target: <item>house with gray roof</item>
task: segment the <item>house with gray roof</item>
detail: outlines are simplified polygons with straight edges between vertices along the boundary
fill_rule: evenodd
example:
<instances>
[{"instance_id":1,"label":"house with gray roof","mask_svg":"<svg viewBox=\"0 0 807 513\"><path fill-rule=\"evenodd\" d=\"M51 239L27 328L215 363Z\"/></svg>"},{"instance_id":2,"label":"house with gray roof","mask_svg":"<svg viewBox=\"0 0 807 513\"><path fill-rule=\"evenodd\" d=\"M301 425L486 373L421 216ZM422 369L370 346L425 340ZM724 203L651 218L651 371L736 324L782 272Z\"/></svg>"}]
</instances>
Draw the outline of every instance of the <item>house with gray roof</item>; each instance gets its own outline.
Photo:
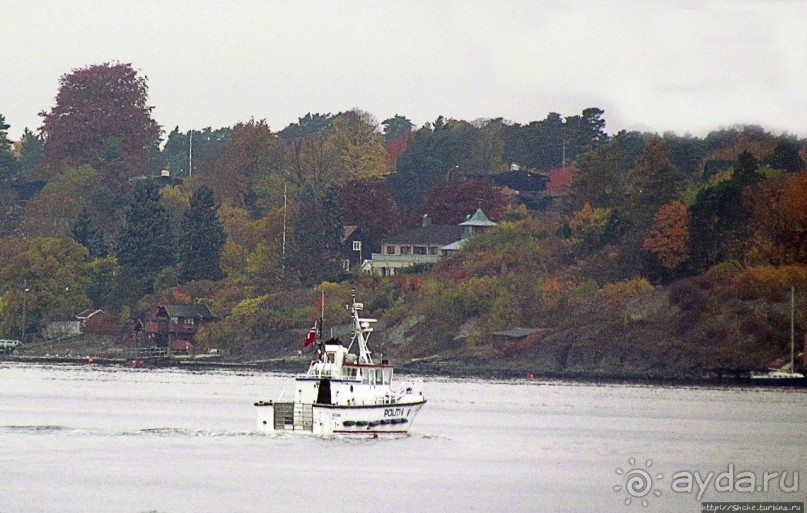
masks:
<instances>
[{"instance_id":1,"label":"house with gray roof","mask_svg":"<svg viewBox=\"0 0 807 513\"><path fill-rule=\"evenodd\" d=\"M381 253L373 253L369 268L373 274L385 276L395 275L396 270L419 264L436 264L440 259L457 251L464 243L467 238L497 224L489 220L481 209L477 209L476 213L469 215L460 225L438 225L432 224L430 216L424 214L421 226L389 237L381 243Z\"/></svg>"}]
</instances>

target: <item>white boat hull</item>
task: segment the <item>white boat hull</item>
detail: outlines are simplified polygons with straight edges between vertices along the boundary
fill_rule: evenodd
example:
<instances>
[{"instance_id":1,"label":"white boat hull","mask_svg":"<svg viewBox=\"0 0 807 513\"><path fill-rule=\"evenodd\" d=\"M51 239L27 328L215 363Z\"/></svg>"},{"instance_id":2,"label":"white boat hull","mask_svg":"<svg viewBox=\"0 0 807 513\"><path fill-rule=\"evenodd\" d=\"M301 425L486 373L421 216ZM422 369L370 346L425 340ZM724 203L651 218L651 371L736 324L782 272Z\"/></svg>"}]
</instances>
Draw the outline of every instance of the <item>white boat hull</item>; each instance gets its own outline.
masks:
<instances>
[{"instance_id":1,"label":"white boat hull","mask_svg":"<svg viewBox=\"0 0 807 513\"><path fill-rule=\"evenodd\" d=\"M316 404L259 402L255 404L257 412L257 431L265 433L292 432L313 434L322 436L339 435L362 435L407 434L421 408L427 401L422 400L417 402L407 403L355 406Z\"/></svg>"}]
</instances>

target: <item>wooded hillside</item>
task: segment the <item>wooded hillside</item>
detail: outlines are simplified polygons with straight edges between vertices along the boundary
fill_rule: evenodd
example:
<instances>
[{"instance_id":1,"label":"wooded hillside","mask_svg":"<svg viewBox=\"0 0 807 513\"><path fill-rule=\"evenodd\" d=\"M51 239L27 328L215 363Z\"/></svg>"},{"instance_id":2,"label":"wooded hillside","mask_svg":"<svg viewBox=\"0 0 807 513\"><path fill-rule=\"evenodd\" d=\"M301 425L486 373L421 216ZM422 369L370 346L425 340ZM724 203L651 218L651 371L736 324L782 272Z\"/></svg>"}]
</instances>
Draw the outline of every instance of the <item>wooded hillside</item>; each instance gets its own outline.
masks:
<instances>
[{"instance_id":1,"label":"wooded hillside","mask_svg":"<svg viewBox=\"0 0 807 513\"><path fill-rule=\"evenodd\" d=\"M357 286L374 315L381 317L389 331L381 336L386 351L408 358L466 358L483 365L563 373L597 367L603 373L678 374L716 366L766 366L782 354L787 338L785 292L793 284L799 291L797 330L800 337L807 326L807 158L804 140L755 126L723 128L702 136L631 132L607 133L605 111L595 108L520 124L501 119L467 120L439 118L418 128L400 113L379 122L368 112L309 113L279 131L254 118L228 127L164 131L150 115L147 81L127 64L101 64L64 74L53 106L42 111L42 126L11 142L0 114L0 337L37 337L46 322L70 318L86 308L102 308L124 323L141 318L154 303L204 301L220 319L199 334L204 345L237 354L272 356L297 351L281 332L305 328L318 313L316 287L327 289L327 316L339 320L350 287ZM433 266L385 278L361 275L358 266L345 271L340 247L345 226L358 226L376 253L384 238L418 225L426 213L438 224L455 224L481 207L498 226L470 240L461 251ZM540 334L508 346L492 334L517 327L541 329Z\"/></svg>"}]
</instances>

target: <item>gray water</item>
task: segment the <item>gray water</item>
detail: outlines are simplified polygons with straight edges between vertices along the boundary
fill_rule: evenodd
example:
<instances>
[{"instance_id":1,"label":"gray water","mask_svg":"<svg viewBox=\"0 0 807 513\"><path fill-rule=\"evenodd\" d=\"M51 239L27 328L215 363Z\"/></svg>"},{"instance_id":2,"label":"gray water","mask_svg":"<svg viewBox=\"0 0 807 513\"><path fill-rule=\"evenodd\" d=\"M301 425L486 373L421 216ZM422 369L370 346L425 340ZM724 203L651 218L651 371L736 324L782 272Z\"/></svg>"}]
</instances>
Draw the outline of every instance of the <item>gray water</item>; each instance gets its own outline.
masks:
<instances>
[{"instance_id":1,"label":"gray water","mask_svg":"<svg viewBox=\"0 0 807 513\"><path fill-rule=\"evenodd\" d=\"M505 511L511 512L700 512L700 501L804 501L807 484L807 391L728 388L667 388L650 386L528 381L425 380L428 402L414 424L412 435L402 439L324 439L295 435L261 435L253 433L253 401L291 395L291 375L252 372L191 372L172 369L150 370L103 367L40 366L0 363L0 513L61 512L288 512L292 511L373 512ZM781 492L775 479L766 491L728 492L705 486L702 496L671 488L673 476L682 472L702 475L728 473L731 465L733 474L774 472L788 472L785 487L793 484L793 473L799 471L798 492ZM628 476L641 469L649 477L639 490L628 491Z\"/></svg>"}]
</instances>

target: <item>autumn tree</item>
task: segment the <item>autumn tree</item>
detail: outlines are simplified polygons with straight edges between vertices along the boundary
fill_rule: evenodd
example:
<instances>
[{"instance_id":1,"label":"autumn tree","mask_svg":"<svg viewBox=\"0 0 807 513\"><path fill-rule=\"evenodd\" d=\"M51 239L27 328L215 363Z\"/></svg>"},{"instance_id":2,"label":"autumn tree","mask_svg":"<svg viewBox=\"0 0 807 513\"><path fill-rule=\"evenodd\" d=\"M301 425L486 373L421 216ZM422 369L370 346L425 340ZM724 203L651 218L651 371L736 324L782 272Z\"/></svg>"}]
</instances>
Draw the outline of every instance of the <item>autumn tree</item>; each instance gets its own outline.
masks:
<instances>
[{"instance_id":1,"label":"autumn tree","mask_svg":"<svg viewBox=\"0 0 807 513\"><path fill-rule=\"evenodd\" d=\"M326 184L330 183L338 162L339 156L329 137L332 129L333 118L331 114L309 114L299 119L297 123L292 123L278 133L281 138L289 143L291 151L290 159L286 167L286 178L297 187L302 187L306 184L318 190L322 189Z\"/></svg>"},{"instance_id":2,"label":"autumn tree","mask_svg":"<svg viewBox=\"0 0 807 513\"><path fill-rule=\"evenodd\" d=\"M557 195L568 194L571 187L572 178L575 172L575 168L572 166L568 166L564 168L552 169L550 175L550 179L546 187L546 191L551 194Z\"/></svg>"},{"instance_id":3,"label":"autumn tree","mask_svg":"<svg viewBox=\"0 0 807 513\"><path fill-rule=\"evenodd\" d=\"M580 208L587 203L596 208L623 208L625 203L627 188L627 176L622 148L614 142L598 146L578 158L576 169L572 177L571 190L571 196L576 207Z\"/></svg>"},{"instance_id":4,"label":"autumn tree","mask_svg":"<svg viewBox=\"0 0 807 513\"><path fill-rule=\"evenodd\" d=\"M344 225L354 225L359 226L364 234L376 245L386 236L399 230L403 227L404 215L399 209L392 197L385 181L379 178L368 178L360 180L352 180L345 183L339 190L339 212Z\"/></svg>"},{"instance_id":5,"label":"autumn tree","mask_svg":"<svg viewBox=\"0 0 807 513\"><path fill-rule=\"evenodd\" d=\"M179 240L179 279L183 281L202 280L202 279L215 280L221 278L221 269L219 265L219 260L225 240L225 234L216 212L217 208L214 198L212 189L202 186L196 190L190 200L190 206L183 216L181 234Z\"/></svg>"},{"instance_id":6,"label":"autumn tree","mask_svg":"<svg viewBox=\"0 0 807 513\"><path fill-rule=\"evenodd\" d=\"M120 264L132 271L145 291L151 291L157 274L164 268L172 266L176 261L175 241L170 225L170 217L160 202L160 191L158 185L153 180L140 180L136 184L128 204L125 209L125 221L117 239L117 257Z\"/></svg>"},{"instance_id":7,"label":"autumn tree","mask_svg":"<svg viewBox=\"0 0 807 513\"><path fill-rule=\"evenodd\" d=\"M330 183L339 186L343 181L374 177L380 177L388 174L389 170L382 134L378 130L376 120L368 113L355 109L337 115L333 121L330 142L339 156L339 165L338 174Z\"/></svg>"},{"instance_id":8,"label":"autumn tree","mask_svg":"<svg viewBox=\"0 0 807 513\"><path fill-rule=\"evenodd\" d=\"M282 139L289 141L291 151L286 170L286 179L298 188L307 184L321 196L328 187L339 187L345 181L385 175L390 171L382 135L378 130L376 120L368 113L355 109L334 115L309 114L282 130L279 134Z\"/></svg>"},{"instance_id":9,"label":"autumn tree","mask_svg":"<svg viewBox=\"0 0 807 513\"><path fill-rule=\"evenodd\" d=\"M99 205L97 199L102 193L105 186L100 181L100 172L87 165L76 167L70 167L47 183L45 187L26 204L22 227L26 234L34 236L70 236L70 230L81 212L86 209L91 218L115 217L98 211Z\"/></svg>"},{"instance_id":10,"label":"autumn tree","mask_svg":"<svg viewBox=\"0 0 807 513\"><path fill-rule=\"evenodd\" d=\"M387 178L392 194L398 204L415 210L423 202L423 191L441 182L461 179L467 177L497 173L507 168L503 159L504 144L501 138L501 124L495 120L482 120L475 125L465 121L446 119L441 116L432 123L428 124L414 132L408 143L405 151L398 158L396 171Z\"/></svg>"},{"instance_id":11,"label":"autumn tree","mask_svg":"<svg viewBox=\"0 0 807 513\"><path fill-rule=\"evenodd\" d=\"M750 208L743 198L745 189L764 179L757 173L758 163L750 152L743 152L739 157L739 162L730 179L704 189L699 192L690 210L690 234L691 252L693 259L703 269L727 259L740 259L746 251L750 233L749 228Z\"/></svg>"},{"instance_id":12,"label":"autumn tree","mask_svg":"<svg viewBox=\"0 0 807 513\"><path fill-rule=\"evenodd\" d=\"M86 249L72 239L64 238L34 238L29 240L24 251L20 253L10 262L0 268L0 282L4 284L3 328L6 333L15 333L37 331L44 321L66 317L90 305L86 293L87 279L84 270L84 262L87 255Z\"/></svg>"},{"instance_id":13,"label":"autumn tree","mask_svg":"<svg viewBox=\"0 0 807 513\"><path fill-rule=\"evenodd\" d=\"M749 261L758 264L786 265L807 263L807 199L807 170L799 173L761 182L745 191L745 199L750 203L750 222L751 240L747 255Z\"/></svg>"},{"instance_id":14,"label":"autumn tree","mask_svg":"<svg viewBox=\"0 0 807 513\"><path fill-rule=\"evenodd\" d=\"M390 169L394 170L397 166L398 159L403 154L407 147L409 140L412 135L411 131L403 134L396 138L389 141L386 146L387 160Z\"/></svg>"},{"instance_id":15,"label":"autumn tree","mask_svg":"<svg viewBox=\"0 0 807 513\"><path fill-rule=\"evenodd\" d=\"M587 202L583 207L571 216L568 223L572 237L581 243L583 249L588 252L598 249L604 241L608 228L612 218L612 209L608 208L594 208Z\"/></svg>"},{"instance_id":16,"label":"autumn tree","mask_svg":"<svg viewBox=\"0 0 807 513\"><path fill-rule=\"evenodd\" d=\"M397 114L396 115L383 121L382 121L384 140L384 144L388 146L393 141L402 137L411 132L414 126L410 120L404 116Z\"/></svg>"},{"instance_id":17,"label":"autumn tree","mask_svg":"<svg viewBox=\"0 0 807 513\"><path fill-rule=\"evenodd\" d=\"M268 175L275 173L283 173L287 163L287 149L281 140L270 129L265 120L251 120L246 123L238 123L233 127L229 137L221 146L221 151L211 171L202 178L202 182L214 190L218 199L237 207L246 208L254 218L260 217L262 210L258 205L259 201L254 188L255 184Z\"/></svg>"},{"instance_id":18,"label":"autumn tree","mask_svg":"<svg viewBox=\"0 0 807 513\"><path fill-rule=\"evenodd\" d=\"M117 179L143 174L148 171L149 157L159 135L159 127L151 115L152 107L147 105L148 97L147 79L132 68L131 64L107 63L73 70L60 78L56 104L50 111L39 113L43 121L40 129L44 137L44 155L46 164L56 171L68 166L93 165L104 171L114 173Z\"/></svg>"},{"instance_id":19,"label":"autumn tree","mask_svg":"<svg viewBox=\"0 0 807 513\"><path fill-rule=\"evenodd\" d=\"M654 217L649 235L643 242L643 249L655 255L660 264L667 269L674 269L688 260L688 229L689 217L687 208L682 202L675 200L660 208Z\"/></svg>"},{"instance_id":20,"label":"autumn tree","mask_svg":"<svg viewBox=\"0 0 807 513\"><path fill-rule=\"evenodd\" d=\"M683 177L670 160L670 148L666 140L658 136L652 136L645 144L643 149L629 173L631 181L630 188L630 211L632 219L641 226L648 226L653 218L654 214L664 205L677 198L683 187Z\"/></svg>"},{"instance_id":21,"label":"autumn tree","mask_svg":"<svg viewBox=\"0 0 807 513\"><path fill-rule=\"evenodd\" d=\"M506 211L512 203L512 198L501 188L485 180L471 179L466 179L441 183L425 191L422 210L425 214L429 214L435 224L457 224L463 221L467 215L473 214L477 208L481 208L491 220L500 220Z\"/></svg>"}]
</instances>

